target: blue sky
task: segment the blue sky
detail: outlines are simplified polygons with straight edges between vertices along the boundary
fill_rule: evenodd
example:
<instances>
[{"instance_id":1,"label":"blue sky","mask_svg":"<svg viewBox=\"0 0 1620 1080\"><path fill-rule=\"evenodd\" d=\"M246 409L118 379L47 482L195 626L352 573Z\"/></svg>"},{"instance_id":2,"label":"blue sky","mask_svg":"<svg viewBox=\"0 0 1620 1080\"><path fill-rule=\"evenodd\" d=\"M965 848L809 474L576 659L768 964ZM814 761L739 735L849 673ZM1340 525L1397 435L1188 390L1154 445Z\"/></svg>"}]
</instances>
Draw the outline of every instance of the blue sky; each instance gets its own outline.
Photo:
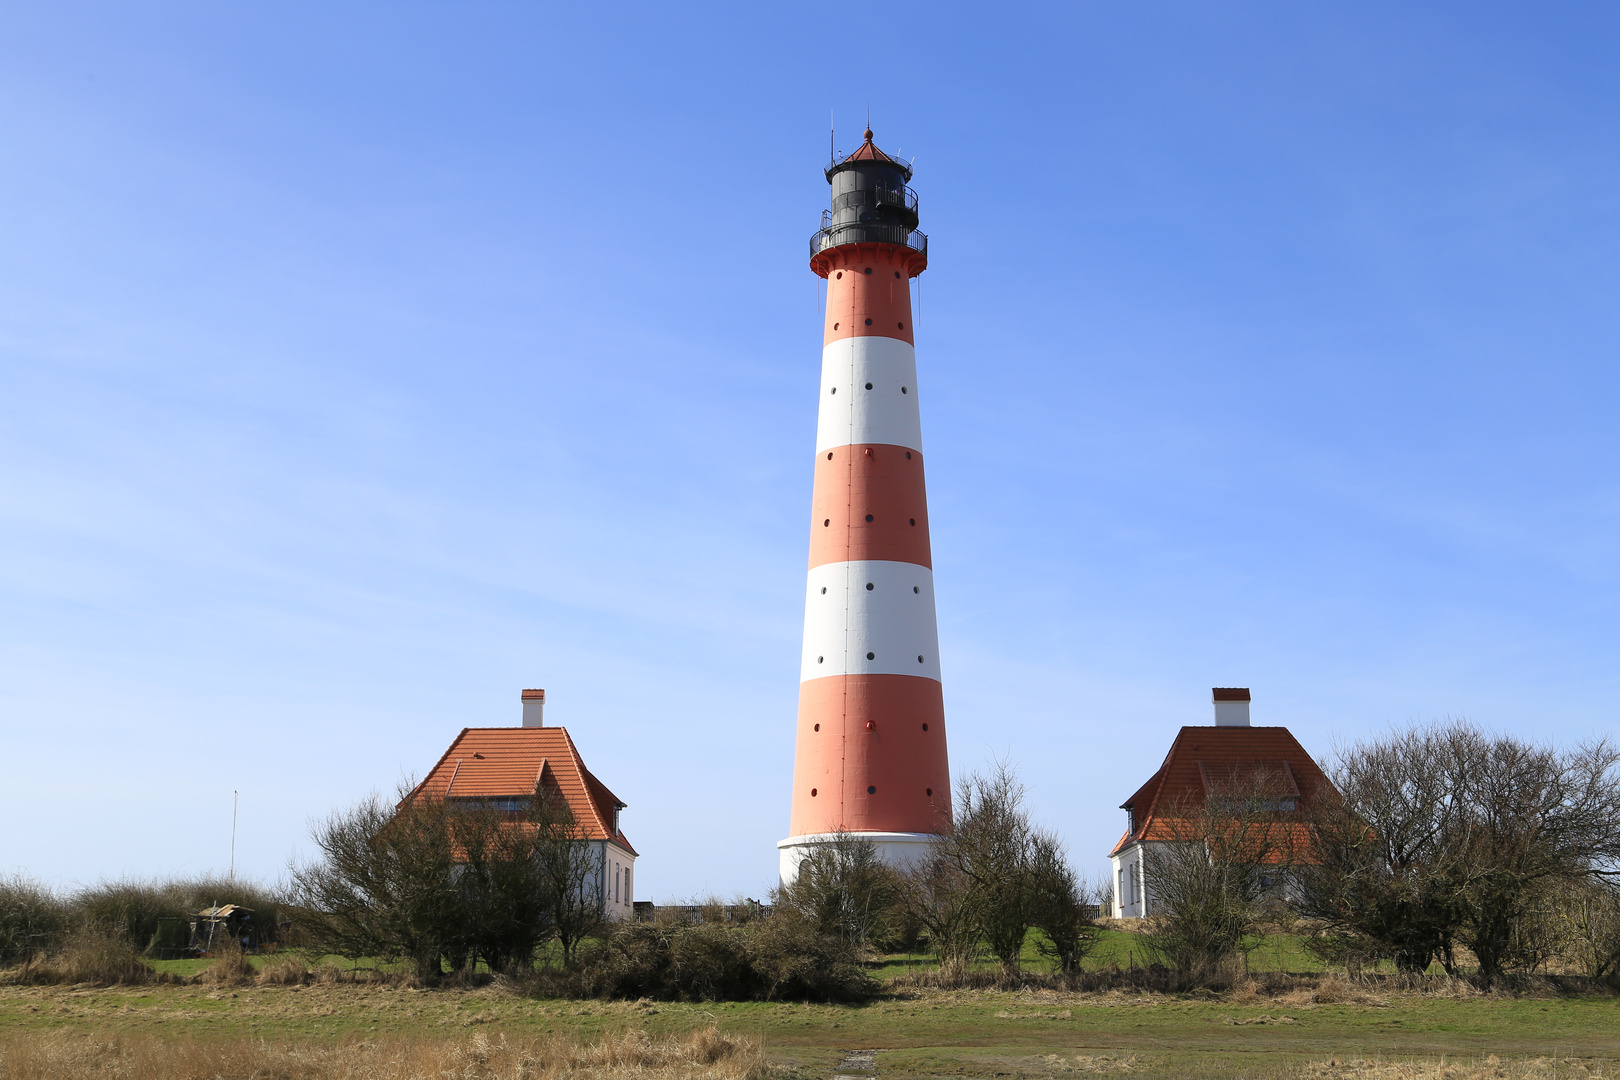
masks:
<instances>
[{"instance_id":1,"label":"blue sky","mask_svg":"<svg viewBox=\"0 0 1620 1080\"><path fill-rule=\"evenodd\" d=\"M1083 871L1097 873L1123 822L1116 805L1155 769L1179 724L1208 722L1211 685L1251 685L1256 722L1286 724L1317 754L1399 724L1456 715L1527 737L1570 741L1613 730L1620 693L1620 507L1616 297L1620 295L1620 12L1606 4L1302 4L814 5L281 4L270 6L59 3L10 7L0 18L0 751L0 864L67 886L111 875L223 870L229 861L232 790L241 791L238 870L271 880L306 849L307 821L431 766L461 726L517 723L519 689L542 685L592 767L627 803L641 899L765 892L787 819L821 329L806 243L825 200L828 112L849 151L870 108L881 146L912 157L931 249L916 332L952 765L958 773L1007 756Z\"/></svg>"}]
</instances>

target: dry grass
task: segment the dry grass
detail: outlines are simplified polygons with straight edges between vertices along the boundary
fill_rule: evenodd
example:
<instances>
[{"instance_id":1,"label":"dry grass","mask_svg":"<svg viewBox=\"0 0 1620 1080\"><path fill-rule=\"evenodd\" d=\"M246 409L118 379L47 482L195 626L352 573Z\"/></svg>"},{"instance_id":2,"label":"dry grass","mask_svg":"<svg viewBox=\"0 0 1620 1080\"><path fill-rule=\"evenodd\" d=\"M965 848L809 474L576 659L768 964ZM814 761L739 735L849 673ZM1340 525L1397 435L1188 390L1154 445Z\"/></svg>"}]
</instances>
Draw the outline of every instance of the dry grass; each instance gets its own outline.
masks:
<instances>
[{"instance_id":1,"label":"dry grass","mask_svg":"<svg viewBox=\"0 0 1620 1080\"><path fill-rule=\"evenodd\" d=\"M296 954L281 954L270 960L258 973L256 983L261 986L290 986L307 984L313 977L303 956Z\"/></svg>"},{"instance_id":2,"label":"dry grass","mask_svg":"<svg viewBox=\"0 0 1620 1080\"><path fill-rule=\"evenodd\" d=\"M242 949L233 942L215 950L216 961L197 974L198 981L223 986L242 986L255 982L256 974Z\"/></svg>"},{"instance_id":3,"label":"dry grass","mask_svg":"<svg viewBox=\"0 0 1620 1080\"><path fill-rule=\"evenodd\" d=\"M1358 1060L1315 1062L1305 1066L1302 1075L1308 1080L1543 1080L1599 1078L1615 1074L1605 1071L1604 1063L1545 1057L1522 1060L1501 1060L1494 1054L1482 1059L1446 1059L1398 1062Z\"/></svg>"},{"instance_id":4,"label":"dry grass","mask_svg":"<svg viewBox=\"0 0 1620 1080\"><path fill-rule=\"evenodd\" d=\"M27 984L91 984L105 986L138 984L156 981L153 969L140 960L126 939L117 934L96 928L84 928L70 935L60 950L46 956L32 958L22 966L5 973L5 981Z\"/></svg>"},{"instance_id":5,"label":"dry grass","mask_svg":"<svg viewBox=\"0 0 1620 1080\"><path fill-rule=\"evenodd\" d=\"M711 1028L658 1041L637 1030L587 1043L556 1036L539 1039L490 1038L480 1032L465 1040L365 1039L331 1045L265 1041L241 1038L201 1041L123 1035L95 1037L60 1032L0 1042L0 1080L213 1080L218 1077L273 1077L284 1080L574 1080L761 1080L766 1071L758 1040L721 1034Z\"/></svg>"}]
</instances>

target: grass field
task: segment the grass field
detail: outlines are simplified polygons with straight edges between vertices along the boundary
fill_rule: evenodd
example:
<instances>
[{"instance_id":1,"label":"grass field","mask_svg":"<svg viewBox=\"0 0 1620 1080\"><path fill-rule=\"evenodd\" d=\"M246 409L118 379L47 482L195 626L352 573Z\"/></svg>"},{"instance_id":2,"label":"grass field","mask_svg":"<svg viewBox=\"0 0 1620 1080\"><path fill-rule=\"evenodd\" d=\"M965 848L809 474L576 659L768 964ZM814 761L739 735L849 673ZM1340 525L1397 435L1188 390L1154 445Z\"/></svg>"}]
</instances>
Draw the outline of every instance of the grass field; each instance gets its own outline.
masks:
<instances>
[{"instance_id":1,"label":"grass field","mask_svg":"<svg viewBox=\"0 0 1620 1080\"><path fill-rule=\"evenodd\" d=\"M533 1000L494 987L420 990L365 983L287 987L214 988L198 984L131 987L0 987L0 1047L53 1034L106 1038L152 1036L171 1042L238 1038L322 1044L359 1040L565 1037L589 1041L640 1030L653 1036L684 1035L709 1026L760 1041L772 1072L786 1077L831 1077L848 1049L875 1048L877 1077L1047 1076L1077 1072L1115 1072L1154 1077L1271 1077L1337 1074L1330 1062L1390 1062L1417 1059L1540 1061L1567 1076L1620 1076L1620 999L1606 996L1566 997L1455 996L1369 992L1338 981L1326 1004L1305 987L1277 996L1195 994L935 991L896 992L862 1007L780 1003L685 1004Z\"/></svg>"}]
</instances>

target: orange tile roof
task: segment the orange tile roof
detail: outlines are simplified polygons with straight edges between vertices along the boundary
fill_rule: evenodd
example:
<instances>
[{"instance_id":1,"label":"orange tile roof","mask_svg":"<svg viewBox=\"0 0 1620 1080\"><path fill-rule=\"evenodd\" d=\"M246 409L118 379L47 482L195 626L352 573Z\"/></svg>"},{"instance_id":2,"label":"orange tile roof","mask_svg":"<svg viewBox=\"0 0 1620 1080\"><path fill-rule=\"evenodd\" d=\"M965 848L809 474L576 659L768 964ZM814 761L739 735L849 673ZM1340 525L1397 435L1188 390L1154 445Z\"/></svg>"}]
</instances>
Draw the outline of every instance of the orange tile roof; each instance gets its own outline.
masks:
<instances>
[{"instance_id":1,"label":"orange tile roof","mask_svg":"<svg viewBox=\"0 0 1620 1080\"><path fill-rule=\"evenodd\" d=\"M1134 831L1126 831L1113 850L1114 854L1134 842L1172 839L1176 831L1167 813L1173 806L1202 806L1211 780L1263 769L1278 776L1304 808L1323 795L1336 793L1326 775L1285 726L1186 726L1181 728L1158 772L1121 805L1132 812Z\"/></svg>"},{"instance_id":2,"label":"orange tile roof","mask_svg":"<svg viewBox=\"0 0 1620 1080\"><path fill-rule=\"evenodd\" d=\"M844 158L840 163L854 161L869 160L887 162L895 162L895 159L880 150L873 141L873 132L869 129L864 132L864 142L859 148Z\"/></svg>"},{"instance_id":3,"label":"orange tile roof","mask_svg":"<svg viewBox=\"0 0 1620 1080\"><path fill-rule=\"evenodd\" d=\"M524 798L532 796L545 776L552 779L590 840L612 840L633 855L637 853L621 830L614 831L615 810L626 805L586 768L565 727L464 728L434 767L406 799L428 794L441 798Z\"/></svg>"}]
</instances>

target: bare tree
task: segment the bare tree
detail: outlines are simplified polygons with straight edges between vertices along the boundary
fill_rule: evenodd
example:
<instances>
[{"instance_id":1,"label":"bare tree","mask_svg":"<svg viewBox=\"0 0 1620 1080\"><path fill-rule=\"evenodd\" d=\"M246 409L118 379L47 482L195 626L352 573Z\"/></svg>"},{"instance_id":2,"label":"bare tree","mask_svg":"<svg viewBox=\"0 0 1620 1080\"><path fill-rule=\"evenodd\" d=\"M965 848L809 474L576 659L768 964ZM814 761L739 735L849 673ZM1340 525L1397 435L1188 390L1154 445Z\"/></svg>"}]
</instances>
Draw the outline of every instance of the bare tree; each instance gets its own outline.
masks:
<instances>
[{"instance_id":1,"label":"bare tree","mask_svg":"<svg viewBox=\"0 0 1620 1080\"><path fill-rule=\"evenodd\" d=\"M1532 911L1538 888L1553 881L1570 882L1620 874L1620 751L1606 741L1591 742L1564 754L1506 737L1477 737L1463 740L1470 751L1459 779L1467 812L1457 824L1455 872L1465 909L1464 939L1479 960L1481 977L1488 986L1516 963L1516 943L1525 940L1523 921Z\"/></svg>"},{"instance_id":2,"label":"bare tree","mask_svg":"<svg viewBox=\"0 0 1620 1080\"><path fill-rule=\"evenodd\" d=\"M1034 926L1042 931L1045 939L1039 945L1042 952L1057 961L1061 972L1066 975L1078 973L1083 958L1096 943L1099 933L1094 914L1098 907L1093 891L1084 884L1069 866L1063 846L1055 835L1043 829L1036 829L1031 833L1030 883L1031 917Z\"/></svg>"},{"instance_id":3,"label":"bare tree","mask_svg":"<svg viewBox=\"0 0 1620 1080\"><path fill-rule=\"evenodd\" d=\"M1331 775L1340 797L1321 799L1307 811L1312 857L1299 866L1296 880L1300 912L1323 921L1341 936L1327 940L1371 956L1388 955L1403 972L1423 972L1437 956L1453 969L1452 944L1464 918L1450 844L1464 815L1459 764L1469 754L1458 732L1430 726L1391 734L1382 740L1360 743L1340 753Z\"/></svg>"},{"instance_id":4,"label":"bare tree","mask_svg":"<svg viewBox=\"0 0 1620 1080\"><path fill-rule=\"evenodd\" d=\"M550 923L550 932L562 948L565 967L572 964L579 942L600 932L605 924L606 883L604 876L605 852L601 845L589 842L589 833L575 817L560 792L542 786L537 792L526 824L531 837L541 903Z\"/></svg>"},{"instance_id":5,"label":"bare tree","mask_svg":"<svg viewBox=\"0 0 1620 1080\"><path fill-rule=\"evenodd\" d=\"M1549 947L1535 931L1551 888L1620 875L1620 751L1605 739L1562 752L1503 736L1488 736L1463 720L1358 745L1340 756L1335 777L1344 802L1320 807L1311 822L1313 859L1300 878L1301 909L1388 952L1404 970L1423 970L1436 955L1454 972L1453 941L1467 945L1477 956L1481 978L1488 986L1508 971L1534 969Z\"/></svg>"},{"instance_id":6,"label":"bare tree","mask_svg":"<svg viewBox=\"0 0 1620 1080\"><path fill-rule=\"evenodd\" d=\"M953 828L939 842L939 854L976 895L975 910L981 935L1006 972L1016 972L1025 938L1034 920L1036 900L1033 887L1034 829L1024 806L1025 788L1006 761L997 761L988 772L967 774L958 784Z\"/></svg>"},{"instance_id":7,"label":"bare tree","mask_svg":"<svg viewBox=\"0 0 1620 1080\"><path fill-rule=\"evenodd\" d=\"M1144 845L1144 861L1154 897L1154 928L1147 937L1149 946L1177 971L1199 978L1216 973L1246 951L1246 939L1282 901L1290 870L1299 860L1300 826L1284 779L1261 769L1211 778L1203 799L1185 798L1160 811L1165 838Z\"/></svg>"},{"instance_id":8,"label":"bare tree","mask_svg":"<svg viewBox=\"0 0 1620 1080\"><path fill-rule=\"evenodd\" d=\"M806 919L819 933L837 935L858 949L870 946L874 938L892 937L902 916L900 900L902 888L899 873L885 862L872 841L841 831L830 839L815 846L799 865L794 881L776 892L775 904Z\"/></svg>"},{"instance_id":9,"label":"bare tree","mask_svg":"<svg viewBox=\"0 0 1620 1080\"><path fill-rule=\"evenodd\" d=\"M960 979L981 948L980 908L983 894L953 860L944 857L937 843L935 853L921 864L910 869L903 878L904 900L908 912L927 933L930 948L938 960L941 973L948 979Z\"/></svg>"},{"instance_id":10,"label":"bare tree","mask_svg":"<svg viewBox=\"0 0 1620 1080\"><path fill-rule=\"evenodd\" d=\"M373 796L350 810L337 812L313 829L321 859L293 869L294 920L310 940L343 956L409 957L422 979L436 978L446 957L457 971L483 960L493 970L531 965L539 942L555 937L570 964L580 940L599 931L604 920L601 844L592 842L559 793L541 786L522 809L505 809L482 799L445 800L404 789L394 807Z\"/></svg>"},{"instance_id":11,"label":"bare tree","mask_svg":"<svg viewBox=\"0 0 1620 1080\"><path fill-rule=\"evenodd\" d=\"M1572 883L1569 887L1557 890L1552 909L1552 928L1560 945L1560 951L1565 958L1585 974L1595 978L1611 978L1620 972L1620 883L1597 878Z\"/></svg>"},{"instance_id":12,"label":"bare tree","mask_svg":"<svg viewBox=\"0 0 1620 1080\"><path fill-rule=\"evenodd\" d=\"M437 979L443 954L459 935L458 919L463 907L455 879L456 856L445 804L438 800L417 800L396 808L374 794L349 810L337 811L313 828L313 838L322 855L319 861L295 867L292 872L293 918L312 942L345 957L407 958L422 979Z\"/></svg>"}]
</instances>

